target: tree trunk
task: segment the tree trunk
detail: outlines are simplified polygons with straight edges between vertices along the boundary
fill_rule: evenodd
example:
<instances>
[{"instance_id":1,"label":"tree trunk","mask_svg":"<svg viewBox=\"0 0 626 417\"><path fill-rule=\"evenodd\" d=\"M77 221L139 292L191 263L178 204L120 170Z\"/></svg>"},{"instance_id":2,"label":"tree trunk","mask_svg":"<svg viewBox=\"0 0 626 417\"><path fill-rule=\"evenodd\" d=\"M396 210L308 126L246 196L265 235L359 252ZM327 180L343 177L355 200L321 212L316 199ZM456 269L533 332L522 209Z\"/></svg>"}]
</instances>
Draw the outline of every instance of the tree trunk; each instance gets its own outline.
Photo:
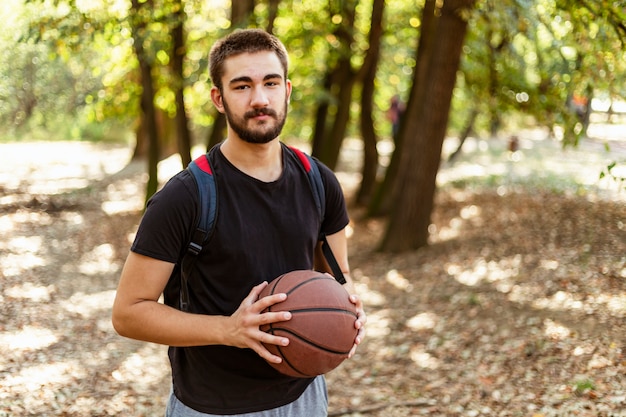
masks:
<instances>
[{"instance_id":1,"label":"tree trunk","mask_svg":"<svg viewBox=\"0 0 626 417\"><path fill-rule=\"evenodd\" d=\"M325 93L328 98L324 98L319 104L313 138L312 153L332 169L336 167L341 147L350 118L350 108L352 101L352 94L356 75L352 69L351 62L353 38L357 1L351 0L330 4L330 15L341 14L342 18L341 23L333 33L340 43L339 49L331 51L327 62L336 62L335 66L329 67L325 79ZM333 120L328 120L329 114L334 114ZM332 106L334 111L329 111Z\"/></svg>"},{"instance_id":2,"label":"tree trunk","mask_svg":"<svg viewBox=\"0 0 626 417\"><path fill-rule=\"evenodd\" d=\"M215 110L215 115L212 128L210 130L207 143L207 151L217 144L224 140L226 133L227 123L226 118L224 114L220 113Z\"/></svg>"},{"instance_id":3,"label":"tree trunk","mask_svg":"<svg viewBox=\"0 0 626 417\"><path fill-rule=\"evenodd\" d=\"M313 134L311 154L319 158L322 153L326 128L325 128L330 106L330 99L327 95L322 97L317 104ZM332 74L327 73L322 84L323 91L330 91L332 84Z\"/></svg>"},{"instance_id":4,"label":"tree trunk","mask_svg":"<svg viewBox=\"0 0 626 417\"><path fill-rule=\"evenodd\" d=\"M406 127L412 121L416 121L421 109L426 103L425 89L427 84L429 63L432 55L434 41L437 35L436 29L440 19L436 8L436 0L426 0L422 14L422 22L418 45L416 51L416 66L413 73L413 82L407 105L400 125L400 129L394 143L395 147L383 181L379 186L368 208L368 216L378 216L388 214L391 209L393 196L397 182L398 168L405 136L413 136L420 126L412 122L410 128Z\"/></svg>"},{"instance_id":5,"label":"tree trunk","mask_svg":"<svg viewBox=\"0 0 626 417\"><path fill-rule=\"evenodd\" d=\"M266 31L269 33L273 33L275 21L278 15L278 9L280 1L281 0L269 0L269 4L268 6L269 10L268 15L268 22L266 27Z\"/></svg>"},{"instance_id":6,"label":"tree trunk","mask_svg":"<svg viewBox=\"0 0 626 417\"><path fill-rule=\"evenodd\" d=\"M346 134L348 124L350 120L350 110L352 102L353 92L355 81L355 75L352 69L349 56L341 59L341 61L335 74L335 80L334 84L339 90L336 96L337 102L336 112L330 128L326 133L323 150L320 156L321 160L331 169L335 169L337 165L342 144Z\"/></svg>"},{"instance_id":7,"label":"tree trunk","mask_svg":"<svg viewBox=\"0 0 626 417\"><path fill-rule=\"evenodd\" d=\"M362 69L361 114L360 120L361 132L363 139L363 155L362 178L360 186L356 196L356 204L365 205L369 202L370 198L375 186L378 166L377 137L374 128L374 122L372 117L373 109L373 96L375 88L375 81L380 53L380 42L383 31L382 23L385 3L384 0L374 0L372 9L371 26L369 37L369 48Z\"/></svg>"},{"instance_id":8,"label":"tree trunk","mask_svg":"<svg viewBox=\"0 0 626 417\"><path fill-rule=\"evenodd\" d=\"M233 27L241 27L245 26L250 16L253 14L255 6L255 0L231 0L231 22L233 23Z\"/></svg>"},{"instance_id":9,"label":"tree trunk","mask_svg":"<svg viewBox=\"0 0 626 417\"><path fill-rule=\"evenodd\" d=\"M428 81L423 90L429 104L416 107L420 113L406 119L405 127L415 135L406 135L400 158L397 185L394 195L394 208L381 247L384 251L397 252L419 248L428 245L428 234L434 202L436 186L436 178L440 163L442 146L446 131L451 101L467 26L468 16L476 0L445 0L442 7L428 70Z\"/></svg>"},{"instance_id":10,"label":"tree trunk","mask_svg":"<svg viewBox=\"0 0 626 417\"><path fill-rule=\"evenodd\" d=\"M154 102L155 93L153 85L152 74L152 66L150 61L144 48L144 39L146 35L146 22L142 14L142 7L151 10L153 6L151 1L142 3L138 0L132 0L131 5L131 22L133 30L133 45L135 53L139 63L142 89L140 104L141 108L143 129L148 139L148 179L146 191L146 203L157 190L158 186L158 162L160 154L160 147Z\"/></svg>"},{"instance_id":11,"label":"tree trunk","mask_svg":"<svg viewBox=\"0 0 626 417\"><path fill-rule=\"evenodd\" d=\"M489 22L487 34L487 39L486 43L489 49L488 59L489 65L489 83L488 87L490 116L489 127L491 137L496 137L501 126L500 113L498 104L499 100L498 95L499 82L498 78L497 61L499 51L502 49L506 38L502 39L499 46L494 45L492 44L493 32L493 22Z\"/></svg>"},{"instance_id":12,"label":"tree trunk","mask_svg":"<svg viewBox=\"0 0 626 417\"><path fill-rule=\"evenodd\" d=\"M474 128L475 121L479 113L478 107L474 106L469 117L467 124L462 132L459 137L459 144L456 150L449 156L448 161L449 163L453 163L460 154L462 152L462 148L466 140L472 132Z\"/></svg>"},{"instance_id":13,"label":"tree trunk","mask_svg":"<svg viewBox=\"0 0 626 417\"><path fill-rule=\"evenodd\" d=\"M176 10L173 15L174 25L172 29L172 57L171 66L174 80L173 85L175 93L176 111L175 121L176 127L178 149L183 167L186 167L191 161L191 135L188 124L188 120L184 100L184 79L183 70L184 58L186 54L184 27L184 23L186 18L183 6L179 1Z\"/></svg>"}]
</instances>

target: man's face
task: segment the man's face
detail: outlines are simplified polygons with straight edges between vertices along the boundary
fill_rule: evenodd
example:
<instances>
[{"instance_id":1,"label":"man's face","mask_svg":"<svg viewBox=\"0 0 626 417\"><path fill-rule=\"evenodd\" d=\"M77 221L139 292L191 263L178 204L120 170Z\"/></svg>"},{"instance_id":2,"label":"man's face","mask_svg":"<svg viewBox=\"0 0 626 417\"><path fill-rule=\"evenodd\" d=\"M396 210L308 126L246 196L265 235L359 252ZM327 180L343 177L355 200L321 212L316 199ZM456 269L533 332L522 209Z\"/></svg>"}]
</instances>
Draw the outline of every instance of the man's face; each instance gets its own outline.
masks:
<instances>
[{"instance_id":1,"label":"man's face","mask_svg":"<svg viewBox=\"0 0 626 417\"><path fill-rule=\"evenodd\" d=\"M226 61L221 94L214 94L213 98L217 108L225 114L230 128L238 137L246 142L260 144L269 142L278 137L285 123L291 86L290 82L284 78L284 71L277 56L272 52L260 52L252 54L245 53L230 58Z\"/></svg>"}]
</instances>

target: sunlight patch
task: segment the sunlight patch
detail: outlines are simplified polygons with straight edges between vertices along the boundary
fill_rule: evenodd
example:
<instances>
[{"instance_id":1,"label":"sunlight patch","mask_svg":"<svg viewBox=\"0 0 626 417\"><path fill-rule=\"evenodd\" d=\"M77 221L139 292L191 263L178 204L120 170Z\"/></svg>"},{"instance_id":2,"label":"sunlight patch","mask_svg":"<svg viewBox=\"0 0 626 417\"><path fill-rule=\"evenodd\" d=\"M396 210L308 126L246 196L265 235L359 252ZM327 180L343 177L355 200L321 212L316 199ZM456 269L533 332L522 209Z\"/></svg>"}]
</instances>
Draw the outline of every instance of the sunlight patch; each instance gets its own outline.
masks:
<instances>
[{"instance_id":1,"label":"sunlight patch","mask_svg":"<svg viewBox=\"0 0 626 417\"><path fill-rule=\"evenodd\" d=\"M23 271L37 267L43 266L47 265L43 258L32 254L10 254L0 259L0 268L6 277L20 275Z\"/></svg>"},{"instance_id":2,"label":"sunlight patch","mask_svg":"<svg viewBox=\"0 0 626 417\"><path fill-rule=\"evenodd\" d=\"M567 327L557 323L547 318L544 322L544 334L552 339L559 340L563 340L568 338L571 334L571 330Z\"/></svg>"},{"instance_id":3,"label":"sunlight patch","mask_svg":"<svg viewBox=\"0 0 626 417\"><path fill-rule=\"evenodd\" d=\"M28 237L24 236L19 236L8 240L7 239L6 246L0 243L0 247L5 246L5 248L12 252L21 254L28 253L36 253L41 249L43 240L42 236L32 236Z\"/></svg>"},{"instance_id":4,"label":"sunlight patch","mask_svg":"<svg viewBox=\"0 0 626 417\"><path fill-rule=\"evenodd\" d=\"M21 330L14 332L0 334L0 346L9 350L17 350L40 349L51 345L57 342L58 338L51 330L43 328L38 328L30 326L26 326Z\"/></svg>"},{"instance_id":5,"label":"sunlight patch","mask_svg":"<svg viewBox=\"0 0 626 417\"><path fill-rule=\"evenodd\" d=\"M84 223L84 219L83 215L79 212L67 211L68 212L63 212L60 216L62 220L72 225L81 225Z\"/></svg>"},{"instance_id":6,"label":"sunlight patch","mask_svg":"<svg viewBox=\"0 0 626 417\"><path fill-rule=\"evenodd\" d=\"M166 374L167 366L167 356L163 351L168 348L160 345L147 345L131 355L121 364L119 368L112 372L112 376L116 381L132 383L136 390L144 391L149 389L153 386L160 383Z\"/></svg>"},{"instance_id":7,"label":"sunlight patch","mask_svg":"<svg viewBox=\"0 0 626 417\"><path fill-rule=\"evenodd\" d=\"M18 299L28 299L35 302L47 302L51 300L51 295L56 289L54 285L46 286L37 286L30 282L26 282L23 284L14 286L6 290L5 294L10 297Z\"/></svg>"},{"instance_id":8,"label":"sunlight patch","mask_svg":"<svg viewBox=\"0 0 626 417\"><path fill-rule=\"evenodd\" d=\"M605 305L607 309L614 315L620 317L626 316L626 292L622 293L614 294L601 294L595 297L590 297L590 303L598 305Z\"/></svg>"},{"instance_id":9,"label":"sunlight patch","mask_svg":"<svg viewBox=\"0 0 626 417\"><path fill-rule=\"evenodd\" d=\"M411 318L407 321L407 326L415 331L433 329L437 322L437 315L429 312L425 312L416 315Z\"/></svg>"},{"instance_id":10,"label":"sunlight patch","mask_svg":"<svg viewBox=\"0 0 626 417\"><path fill-rule=\"evenodd\" d=\"M10 216L10 221L14 224L37 224L41 227L44 226L48 226L53 223L53 219L51 215L45 212L31 211L21 210Z\"/></svg>"},{"instance_id":11,"label":"sunlight patch","mask_svg":"<svg viewBox=\"0 0 626 417\"><path fill-rule=\"evenodd\" d=\"M376 312L372 314L368 314L367 321L367 334L368 338L381 338L388 335L390 332L389 324L390 320L388 315L389 311L387 310L382 310Z\"/></svg>"},{"instance_id":12,"label":"sunlight patch","mask_svg":"<svg viewBox=\"0 0 626 417\"><path fill-rule=\"evenodd\" d=\"M484 259L479 259L473 264L471 268L464 268L460 265L456 264L450 264L446 265L446 269L447 273L456 279L459 283L469 286L475 286L485 281L492 283L504 284L500 288L503 292L510 291L510 285L506 285L506 281L518 275L522 259L520 255L516 255L511 257L503 259L499 261L487 261Z\"/></svg>"},{"instance_id":13,"label":"sunlight patch","mask_svg":"<svg viewBox=\"0 0 626 417\"><path fill-rule=\"evenodd\" d=\"M575 347L573 351L573 355L575 356L590 355L594 352L595 348L594 344L589 343L585 343L583 344Z\"/></svg>"},{"instance_id":14,"label":"sunlight patch","mask_svg":"<svg viewBox=\"0 0 626 417\"><path fill-rule=\"evenodd\" d=\"M101 206L102 210L109 215L141 211L144 205L144 193L141 189L139 183L133 180L125 180L110 184L107 188L107 195Z\"/></svg>"},{"instance_id":15,"label":"sunlight patch","mask_svg":"<svg viewBox=\"0 0 626 417\"><path fill-rule=\"evenodd\" d=\"M541 309L564 310L581 310L584 306L583 302L574 298L573 295L565 291L557 291L552 297L546 298L541 298L537 299L532 303L533 307Z\"/></svg>"},{"instance_id":16,"label":"sunlight patch","mask_svg":"<svg viewBox=\"0 0 626 417\"><path fill-rule=\"evenodd\" d=\"M0 385L7 387L21 387L28 391L34 391L45 385L52 384L63 384L67 385L75 378L84 377L84 370L79 364L74 361L58 362L50 364L44 364L24 368L19 372L15 374L9 375L0 382Z\"/></svg>"},{"instance_id":17,"label":"sunlight patch","mask_svg":"<svg viewBox=\"0 0 626 417\"><path fill-rule=\"evenodd\" d=\"M626 314L626 293L621 293L623 294L611 295L606 296L608 299L606 305L609 310L622 316Z\"/></svg>"},{"instance_id":18,"label":"sunlight patch","mask_svg":"<svg viewBox=\"0 0 626 417\"><path fill-rule=\"evenodd\" d=\"M413 285L400 273L397 270L393 269L388 271L386 275L386 281L398 289L403 290L410 293L413 289Z\"/></svg>"},{"instance_id":19,"label":"sunlight patch","mask_svg":"<svg viewBox=\"0 0 626 417\"><path fill-rule=\"evenodd\" d=\"M454 239L460 236L460 227L462 222L459 218L455 218L450 221L449 226L442 227L438 234L438 239L441 241L446 241Z\"/></svg>"},{"instance_id":20,"label":"sunlight patch","mask_svg":"<svg viewBox=\"0 0 626 417\"><path fill-rule=\"evenodd\" d=\"M427 352L420 348L412 348L410 352L410 357L413 362L418 366L422 368L429 369L438 369L440 366L440 360L434 357Z\"/></svg>"},{"instance_id":21,"label":"sunlight patch","mask_svg":"<svg viewBox=\"0 0 626 417\"><path fill-rule=\"evenodd\" d=\"M14 230L14 223L10 216L2 215L4 216L0 216L0 233L5 236L10 232ZM0 204L5 204L2 200L1 198L0 200Z\"/></svg>"},{"instance_id":22,"label":"sunlight patch","mask_svg":"<svg viewBox=\"0 0 626 417\"><path fill-rule=\"evenodd\" d=\"M461 218L466 220L480 216L481 212L481 209L475 205L470 205L462 208L460 212L460 216Z\"/></svg>"},{"instance_id":23,"label":"sunlight patch","mask_svg":"<svg viewBox=\"0 0 626 417\"><path fill-rule=\"evenodd\" d=\"M71 296L65 306L65 309L70 312L79 314L86 318L92 317L97 312L111 307L114 301L116 290L109 290L91 294L86 294L79 292Z\"/></svg>"},{"instance_id":24,"label":"sunlight patch","mask_svg":"<svg viewBox=\"0 0 626 417\"><path fill-rule=\"evenodd\" d=\"M82 261L79 266L79 271L86 275L95 275L101 273L105 273L116 272L118 269L118 265L113 261L114 249L111 244L103 244L95 248L90 252L84 255Z\"/></svg>"},{"instance_id":25,"label":"sunlight patch","mask_svg":"<svg viewBox=\"0 0 626 417\"><path fill-rule=\"evenodd\" d=\"M558 269L559 265L559 262L555 260L541 260L540 265L543 268L547 270L554 270Z\"/></svg>"},{"instance_id":26,"label":"sunlight patch","mask_svg":"<svg viewBox=\"0 0 626 417\"><path fill-rule=\"evenodd\" d=\"M377 291L369 289L369 288L366 284L358 282L354 284L356 292L359 296L363 303L370 306L383 306L386 302L386 297L381 293Z\"/></svg>"}]
</instances>

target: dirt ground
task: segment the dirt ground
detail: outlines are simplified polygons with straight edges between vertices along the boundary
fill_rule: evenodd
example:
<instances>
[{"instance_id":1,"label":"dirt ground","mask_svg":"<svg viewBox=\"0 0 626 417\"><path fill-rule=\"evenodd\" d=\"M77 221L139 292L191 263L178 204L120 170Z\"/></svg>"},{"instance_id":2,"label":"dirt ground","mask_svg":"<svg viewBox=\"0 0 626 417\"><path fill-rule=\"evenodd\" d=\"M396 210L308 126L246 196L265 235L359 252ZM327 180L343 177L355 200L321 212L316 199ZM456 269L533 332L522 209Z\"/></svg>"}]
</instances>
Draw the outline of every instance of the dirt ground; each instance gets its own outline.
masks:
<instances>
[{"instance_id":1,"label":"dirt ground","mask_svg":"<svg viewBox=\"0 0 626 417\"><path fill-rule=\"evenodd\" d=\"M379 219L364 219L360 210L351 207L350 255L354 278L369 315L366 339L355 357L328 374L331 416L626 416L626 189L597 176L604 162L626 155L625 142L611 141L611 152L604 151L603 141L589 141L576 150L561 151L559 144L522 132L520 153L506 155L504 141L470 141L463 157L455 165L442 165L430 246L415 252L393 255L376 251L385 223ZM162 416L170 378L165 347L128 340L116 335L110 323L110 310L119 274L140 217L145 177L141 164L128 164L128 148L80 143L41 143L0 144L0 379L0 416ZM348 142L338 174L349 196L357 180L353 155L359 154L357 144ZM180 168L175 158L162 163L160 169L164 179ZM476 186L475 178L491 178L487 186Z\"/></svg>"}]
</instances>

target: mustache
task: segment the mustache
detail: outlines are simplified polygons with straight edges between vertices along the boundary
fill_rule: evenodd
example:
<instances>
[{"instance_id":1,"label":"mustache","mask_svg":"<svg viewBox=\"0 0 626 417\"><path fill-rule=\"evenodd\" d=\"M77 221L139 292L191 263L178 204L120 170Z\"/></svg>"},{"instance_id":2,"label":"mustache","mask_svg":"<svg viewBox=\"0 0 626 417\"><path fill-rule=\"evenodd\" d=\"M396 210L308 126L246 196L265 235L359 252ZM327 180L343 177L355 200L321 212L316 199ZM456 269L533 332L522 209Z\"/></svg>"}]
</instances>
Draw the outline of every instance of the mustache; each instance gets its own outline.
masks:
<instances>
[{"instance_id":1,"label":"mustache","mask_svg":"<svg viewBox=\"0 0 626 417\"><path fill-rule=\"evenodd\" d=\"M244 114L244 118L247 119L263 115L271 116L275 118L277 117L277 112L272 109L266 108L258 108L260 109L255 109L247 112Z\"/></svg>"}]
</instances>

